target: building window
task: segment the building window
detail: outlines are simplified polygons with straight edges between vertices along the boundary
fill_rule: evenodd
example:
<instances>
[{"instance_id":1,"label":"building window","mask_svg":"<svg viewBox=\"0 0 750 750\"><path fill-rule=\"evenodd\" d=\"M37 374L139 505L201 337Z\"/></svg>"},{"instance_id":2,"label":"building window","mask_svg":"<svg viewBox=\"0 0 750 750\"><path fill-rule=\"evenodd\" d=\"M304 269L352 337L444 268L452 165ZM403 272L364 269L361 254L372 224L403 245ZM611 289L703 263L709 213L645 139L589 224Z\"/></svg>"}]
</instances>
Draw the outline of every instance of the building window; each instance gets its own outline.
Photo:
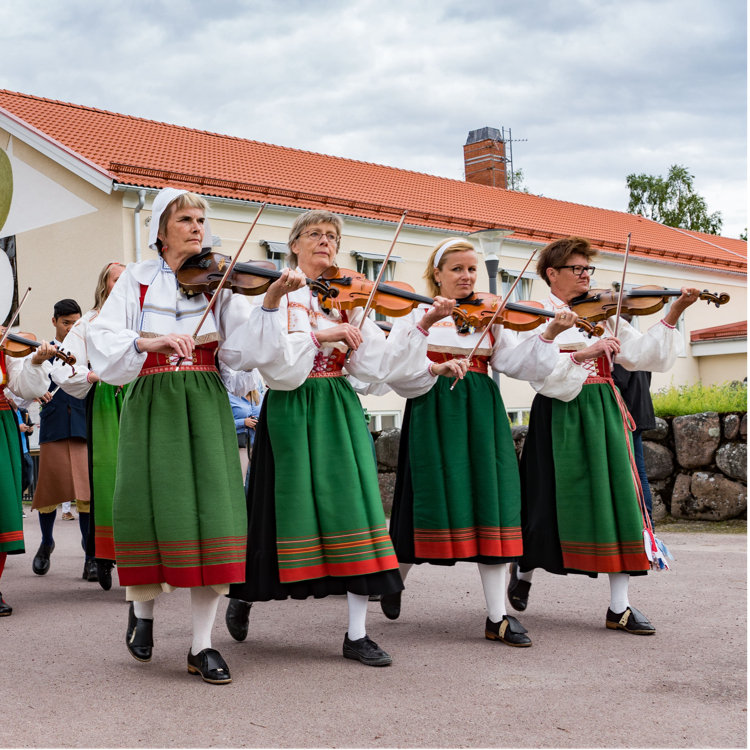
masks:
<instances>
[{"instance_id":1,"label":"building window","mask_svg":"<svg viewBox=\"0 0 750 750\"><path fill-rule=\"evenodd\" d=\"M274 263L278 271L286 267L286 258L290 251L286 242L277 242L262 240L260 240L259 244L266 249L266 258Z\"/></svg>"},{"instance_id":2,"label":"building window","mask_svg":"<svg viewBox=\"0 0 750 750\"><path fill-rule=\"evenodd\" d=\"M507 412L508 418L512 426L527 424L529 423L530 409L531 408L525 407L524 408L508 409Z\"/></svg>"},{"instance_id":3,"label":"building window","mask_svg":"<svg viewBox=\"0 0 750 750\"><path fill-rule=\"evenodd\" d=\"M373 411L367 410L370 417L369 424L369 428L370 432L379 432L388 429L401 428L401 413L398 411Z\"/></svg>"},{"instance_id":4,"label":"building window","mask_svg":"<svg viewBox=\"0 0 750 750\"><path fill-rule=\"evenodd\" d=\"M514 289L509 301L514 302L529 300L531 296L532 281L537 275L525 273ZM518 277L519 273L515 271L500 270L501 292L504 298L508 293L513 284Z\"/></svg>"},{"instance_id":5,"label":"building window","mask_svg":"<svg viewBox=\"0 0 750 750\"><path fill-rule=\"evenodd\" d=\"M376 279L382 267L385 254L380 254L352 251L351 254L356 260L356 268L357 272L364 274L368 280L373 281ZM380 283L386 283L394 279L395 268L395 264L403 261L400 257L391 255ZM379 313L375 313L375 320L380 321L388 321L388 317Z\"/></svg>"}]
</instances>

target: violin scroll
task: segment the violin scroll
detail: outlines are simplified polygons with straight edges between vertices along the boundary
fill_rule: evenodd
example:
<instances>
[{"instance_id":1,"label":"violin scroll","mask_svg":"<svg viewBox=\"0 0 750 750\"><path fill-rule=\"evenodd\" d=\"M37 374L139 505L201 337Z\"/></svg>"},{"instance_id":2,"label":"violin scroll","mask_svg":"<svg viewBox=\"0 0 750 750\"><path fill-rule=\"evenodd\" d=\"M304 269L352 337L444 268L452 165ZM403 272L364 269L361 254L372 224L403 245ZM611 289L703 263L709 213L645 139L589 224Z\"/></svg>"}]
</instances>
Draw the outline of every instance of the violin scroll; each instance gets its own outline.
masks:
<instances>
[{"instance_id":1,"label":"violin scroll","mask_svg":"<svg viewBox=\"0 0 750 750\"><path fill-rule=\"evenodd\" d=\"M722 292L718 294L712 293L705 289L699 296L699 299L706 301L710 304L714 304L717 308L730 301L730 296L727 292Z\"/></svg>"}]
</instances>

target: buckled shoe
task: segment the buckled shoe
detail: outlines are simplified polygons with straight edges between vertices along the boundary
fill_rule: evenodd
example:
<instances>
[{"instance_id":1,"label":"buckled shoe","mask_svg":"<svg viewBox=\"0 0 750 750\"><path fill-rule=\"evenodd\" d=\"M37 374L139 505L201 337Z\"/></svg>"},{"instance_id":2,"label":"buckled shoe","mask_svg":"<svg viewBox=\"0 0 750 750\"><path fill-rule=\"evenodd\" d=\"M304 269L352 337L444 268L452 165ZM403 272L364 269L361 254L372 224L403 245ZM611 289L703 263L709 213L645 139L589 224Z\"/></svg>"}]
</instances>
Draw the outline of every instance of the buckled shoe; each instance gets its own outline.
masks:
<instances>
[{"instance_id":1,"label":"buckled shoe","mask_svg":"<svg viewBox=\"0 0 750 750\"><path fill-rule=\"evenodd\" d=\"M225 623L230 634L236 641L244 641L248 635L249 616L252 604L238 599L230 599L225 615Z\"/></svg>"},{"instance_id":2,"label":"buckled shoe","mask_svg":"<svg viewBox=\"0 0 750 750\"><path fill-rule=\"evenodd\" d=\"M527 608L529 593L532 583L518 579L517 575L518 567L517 563L511 563L510 568L510 574L507 592L509 601L512 607L518 611L523 611Z\"/></svg>"},{"instance_id":3,"label":"buckled shoe","mask_svg":"<svg viewBox=\"0 0 750 750\"><path fill-rule=\"evenodd\" d=\"M495 623L488 618L486 619L485 628L485 638L489 640L498 640L511 646L516 647L530 647L532 643L531 639L526 635L527 631L515 617L506 615L499 622Z\"/></svg>"},{"instance_id":4,"label":"buckled shoe","mask_svg":"<svg viewBox=\"0 0 750 750\"><path fill-rule=\"evenodd\" d=\"M201 650L197 655L193 655L190 649L187 658L188 664L187 669L190 674L200 675L205 682L213 684L228 684L232 681L228 667L221 655L217 650L210 648Z\"/></svg>"},{"instance_id":5,"label":"buckled shoe","mask_svg":"<svg viewBox=\"0 0 750 750\"><path fill-rule=\"evenodd\" d=\"M131 601L129 612L127 633L126 634L126 644L129 651L136 660L143 662L148 662L152 659L153 637L153 619L137 618L134 612L134 606Z\"/></svg>"},{"instance_id":6,"label":"buckled shoe","mask_svg":"<svg viewBox=\"0 0 750 750\"><path fill-rule=\"evenodd\" d=\"M628 633L640 635L651 635L655 634L656 630L643 613L633 607L629 607L622 613L617 614L608 608L606 616L606 627L609 629L622 630Z\"/></svg>"}]
</instances>

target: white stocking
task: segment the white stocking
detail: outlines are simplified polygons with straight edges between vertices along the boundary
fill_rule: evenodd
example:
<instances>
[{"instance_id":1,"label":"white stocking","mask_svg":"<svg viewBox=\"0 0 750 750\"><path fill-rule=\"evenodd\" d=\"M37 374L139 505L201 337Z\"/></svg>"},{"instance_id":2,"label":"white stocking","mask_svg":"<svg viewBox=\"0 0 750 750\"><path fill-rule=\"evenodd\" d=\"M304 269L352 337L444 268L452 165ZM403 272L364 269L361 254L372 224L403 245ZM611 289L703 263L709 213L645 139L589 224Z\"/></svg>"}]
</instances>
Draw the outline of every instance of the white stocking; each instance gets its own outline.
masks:
<instances>
[{"instance_id":1,"label":"white stocking","mask_svg":"<svg viewBox=\"0 0 750 750\"><path fill-rule=\"evenodd\" d=\"M402 581L404 583L409 572L414 565L410 563L399 563L399 571Z\"/></svg>"},{"instance_id":2,"label":"white stocking","mask_svg":"<svg viewBox=\"0 0 750 750\"><path fill-rule=\"evenodd\" d=\"M478 563L477 565L482 582L487 610L487 614L490 620L495 623L500 622L507 612L505 601L505 595L507 564L489 565Z\"/></svg>"},{"instance_id":3,"label":"white stocking","mask_svg":"<svg viewBox=\"0 0 750 750\"><path fill-rule=\"evenodd\" d=\"M533 569L526 572L522 572L517 567L516 574L517 578L520 580L531 583L534 570Z\"/></svg>"},{"instance_id":4,"label":"white stocking","mask_svg":"<svg viewBox=\"0 0 750 750\"><path fill-rule=\"evenodd\" d=\"M154 616L154 598L147 601L133 601L134 611L135 616L140 619L149 619L153 620Z\"/></svg>"},{"instance_id":5,"label":"white stocking","mask_svg":"<svg viewBox=\"0 0 750 750\"><path fill-rule=\"evenodd\" d=\"M614 613L619 614L625 611L629 606L628 594L629 574L625 573L609 573L610 589L610 608Z\"/></svg>"},{"instance_id":6,"label":"white stocking","mask_svg":"<svg viewBox=\"0 0 750 750\"><path fill-rule=\"evenodd\" d=\"M191 652L195 655L207 648L211 648L211 631L214 623L220 597L213 588L205 586L190 588L193 637Z\"/></svg>"},{"instance_id":7,"label":"white stocking","mask_svg":"<svg viewBox=\"0 0 750 750\"><path fill-rule=\"evenodd\" d=\"M367 609L369 596L356 594L347 591L348 613L348 636L350 640L357 640L366 636L366 621Z\"/></svg>"}]
</instances>

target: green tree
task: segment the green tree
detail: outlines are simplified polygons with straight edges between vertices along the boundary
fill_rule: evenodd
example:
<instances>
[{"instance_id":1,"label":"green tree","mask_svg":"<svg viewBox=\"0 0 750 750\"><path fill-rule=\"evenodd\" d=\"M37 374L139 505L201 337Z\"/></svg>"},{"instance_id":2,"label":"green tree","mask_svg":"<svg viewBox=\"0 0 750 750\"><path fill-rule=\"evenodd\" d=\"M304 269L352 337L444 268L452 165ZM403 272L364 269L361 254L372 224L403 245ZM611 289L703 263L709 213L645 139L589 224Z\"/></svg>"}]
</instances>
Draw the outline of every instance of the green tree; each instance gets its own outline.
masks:
<instances>
[{"instance_id":1,"label":"green tree","mask_svg":"<svg viewBox=\"0 0 750 750\"><path fill-rule=\"evenodd\" d=\"M695 192L693 186L693 177L684 166L672 165L666 178L644 174L631 174L627 176L626 183L630 191L630 197L627 212L644 216L665 225L713 234L718 234L721 230L723 221L720 212L709 213L705 199Z\"/></svg>"},{"instance_id":2,"label":"green tree","mask_svg":"<svg viewBox=\"0 0 750 750\"><path fill-rule=\"evenodd\" d=\"M519 168L508 175L508 189L520 192L529 193L528 189L524 184L524 177L523 170Z\"/></svg>"}]
</instances>

